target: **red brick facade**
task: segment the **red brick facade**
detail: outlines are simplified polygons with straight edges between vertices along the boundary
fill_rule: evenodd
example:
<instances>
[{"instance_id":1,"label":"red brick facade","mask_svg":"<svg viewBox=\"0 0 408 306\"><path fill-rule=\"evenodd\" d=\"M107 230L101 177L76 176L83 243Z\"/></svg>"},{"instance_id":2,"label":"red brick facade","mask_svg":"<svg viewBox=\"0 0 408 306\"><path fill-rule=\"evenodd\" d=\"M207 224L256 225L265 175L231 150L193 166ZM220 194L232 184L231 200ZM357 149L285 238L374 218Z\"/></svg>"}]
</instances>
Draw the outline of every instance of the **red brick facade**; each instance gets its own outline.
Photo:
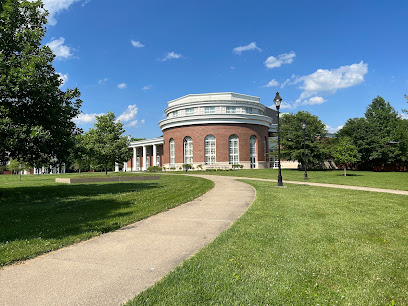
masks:
<instances>
[{"instance_id":1,"label":"red brick facade","mask_svg":"<svg viewBox=\"0 0 408 306\"><path fill-rule=\"evenodd\" d=\"M265 161L265 151L264 142L267 150L268 146L268 128L265 126L250 124L211 124L207 125L196 125L177 127L165 130L163 134L164 142L164 164L170 163L170 149L169 145L171 137L175 142L175 163L184 163L184 152L183 141L186 136L190 136L193 140L193 157L194 163L204 163L205 159L204 154L204 138L208 135L213 135L216 139L216 162L223 162L228 163L229 159L229 145L228 140L230 135L236 134L239 139L239 161L249 162L250 158L250 136L255 135L257 139L256 145L257 151L257 158L258 162Z\"/></svg>"}]
</instances>

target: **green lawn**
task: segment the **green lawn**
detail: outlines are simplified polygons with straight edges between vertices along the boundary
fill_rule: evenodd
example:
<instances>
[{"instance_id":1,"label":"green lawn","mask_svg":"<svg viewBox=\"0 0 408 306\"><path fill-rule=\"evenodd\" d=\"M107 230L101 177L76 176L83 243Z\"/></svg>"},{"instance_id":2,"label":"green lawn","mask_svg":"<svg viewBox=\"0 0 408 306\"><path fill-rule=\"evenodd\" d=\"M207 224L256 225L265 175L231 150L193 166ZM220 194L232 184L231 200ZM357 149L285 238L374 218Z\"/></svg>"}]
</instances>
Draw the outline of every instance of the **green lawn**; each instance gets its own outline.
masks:
<instances>
[{"instance_id":1,"label":"green lawn","mask_svg":"<svg viewBox=\"0 0 408 306\"><path fill-rule=\"evenodd\" d=\"M408 196L292 185L284 189L275 187L268 182L246 181L257 189L257 198L247 212L213 242L173 271L154 286L142 293L128 304L135 305L259 305L264 304L301 305L393 305L408 305Z\"/></svg>"},{"instance_id":2,"label":"green lawn","mask_svg":"<svg viewBox=\"0 0 408 306\"><path fill-rule=\"evenodd\" d=\"M213 187L213 182L197 178L181 176L161 176L160 180L128 182L115 182L84 184L55 184L55 177L104 176L104 174L96 173L95 174L35 175L23 175L21 183L17 176L4 175L0 176L0 266L2 266L71 244L108 232L191 200L207 191ZM131 175L123 173L109 175Z\"/></svg>"},{"instance_id":3,"label":"green lawn","mask_svg":"<svg viewBox=\"0 0 408 306\"><path fill-rule=\"evenodd\" d=\"M310 182L326 183L358 186L382 188L389 189L408 190L408 172L382 172L360 171L347 171L348 177L343 177L343 170L324 170L322 171L308 171L308 177ZM208 172L196 171L192 171L189 173L216 175L221 175L256 178L275 179L276 181L278 174L278 170L274 169L239 169L241 170L227 171L214 171ZM292 180L293 181L304 181L304 171L299 170L283 169L282 172L283 182Z\"/></svg>"}]
</instances>

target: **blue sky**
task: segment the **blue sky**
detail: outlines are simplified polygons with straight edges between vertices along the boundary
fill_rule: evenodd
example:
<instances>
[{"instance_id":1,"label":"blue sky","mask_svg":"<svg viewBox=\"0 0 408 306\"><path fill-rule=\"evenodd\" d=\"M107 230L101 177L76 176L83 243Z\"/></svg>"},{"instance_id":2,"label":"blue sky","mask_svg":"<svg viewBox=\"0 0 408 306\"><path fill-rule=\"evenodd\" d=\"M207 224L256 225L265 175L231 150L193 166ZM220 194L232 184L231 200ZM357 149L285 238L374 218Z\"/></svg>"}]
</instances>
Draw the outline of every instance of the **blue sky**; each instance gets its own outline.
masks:
<instances>
[{"instance_id":1,"label":"blue sky","mask_svg":"<svg viewBox=\"0 0 408 306\"><path fill-rule=\"evenodd\" d=\"M168 101L192 93L223 92L236 92L260 97L263 104L272 106L276 91L280 92L284 102L284 112L308 111L316 115L334 131L349 118L363 116L366 108L373 98L380 94L398 111L408 107L404 94L408 94L408 63L407 59L408 1L222 1L167 1L45 0L45 5L51 13L44 43L49 45L58 56L53 65L66 80L62 89L78 87L83 95L82 115L77 121L78 126L86 130L93 125L94 115L112 111L125 123L126 135L150 138L163 135L157 123L162 119Z\"/></svg>"}]
</instances>

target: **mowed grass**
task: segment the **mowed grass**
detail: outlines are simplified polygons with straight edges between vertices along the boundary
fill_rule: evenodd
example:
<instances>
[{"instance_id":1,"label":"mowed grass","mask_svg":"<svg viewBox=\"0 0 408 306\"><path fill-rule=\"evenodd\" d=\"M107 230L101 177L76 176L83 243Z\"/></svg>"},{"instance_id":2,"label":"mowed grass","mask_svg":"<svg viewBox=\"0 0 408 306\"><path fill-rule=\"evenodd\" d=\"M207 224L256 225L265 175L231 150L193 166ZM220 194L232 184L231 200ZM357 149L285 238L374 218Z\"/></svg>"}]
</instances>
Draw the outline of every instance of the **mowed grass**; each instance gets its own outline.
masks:
<instances>
[{"instance_id":1,"label":"mowed grass","mask_svg":"<svg viewBox=\"0 0 408 306\"><path fill-rule=\"evenodd\" d=\"M315 170L311 171L308 171L308 182L325 183L358 186L403 190L408 190L408 172L382 172L360 171L354 171L348 170L346 178L343 176L344 170ZM278 173L278 169L239 169L241 170L227 171L212 171L208 172L196 171L191 171L190 173L217 175L258 178L271 179L277 179ZM292 169L282 169L283 182L288 181L304 181L304 171Z\"/></svg>"},{"instance_id":2,"label":"mowed grass","mask_svg":"<svg viewBox=\"0 0 408 306\"><path fill-rule=\"evenodd\" d=\"M48 175L29 175L23 177L21 183L17 176L4 175L0 177L0 267L22 260L114 230L147 217L189 201L204 193L213 187L213 182L204 179L181 176L161 176L160 180L124 182L115 182L84 184L55 184L55 177L76 177L105 176L96 174ZM130 175L122 173L113 175Z\"/></svg>"},{"instance_id":3,"label":"mowed grass","mask_svg":"<svg viewBox=\"0 0 408 306\"><path fill-rule=\"evenodd\" d=\"M408 196L292 185L284 189L275 187L271 182L245 181L256 188L257 198L247 212L213 242L173 271L154 286L139 295L128 305L330 305L408 305Z\"/></svg>"}]
</instances>

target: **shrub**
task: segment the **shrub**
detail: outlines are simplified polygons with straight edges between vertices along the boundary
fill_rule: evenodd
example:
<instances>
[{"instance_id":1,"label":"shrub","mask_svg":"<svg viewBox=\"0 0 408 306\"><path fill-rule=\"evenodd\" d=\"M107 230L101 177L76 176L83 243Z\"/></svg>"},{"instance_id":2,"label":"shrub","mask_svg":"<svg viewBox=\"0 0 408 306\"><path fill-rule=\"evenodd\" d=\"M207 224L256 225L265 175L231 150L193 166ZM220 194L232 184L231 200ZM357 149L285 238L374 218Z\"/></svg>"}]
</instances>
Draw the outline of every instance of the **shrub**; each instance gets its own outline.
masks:
<instances>
[{"instance_id":1,"label":"shrub","mask_svg":"<svg viewBox=\"0 0 408 306\"><path fill-rule=\"evenodd\" d=\"M242 169L244 166L240 164L233 164L232 167L232 169Z\"/></svg>"},{"instance_id":2,"label":"shrub","mask_svg":"<svg viewBox=\"0 0 408 306\"><path fill-rule=\"evenodd\" d=\"M157 172L162 171L162 167L158 166L151 166L147 168L147 171L152 172Z\"/></svg>"}]
</instances>

